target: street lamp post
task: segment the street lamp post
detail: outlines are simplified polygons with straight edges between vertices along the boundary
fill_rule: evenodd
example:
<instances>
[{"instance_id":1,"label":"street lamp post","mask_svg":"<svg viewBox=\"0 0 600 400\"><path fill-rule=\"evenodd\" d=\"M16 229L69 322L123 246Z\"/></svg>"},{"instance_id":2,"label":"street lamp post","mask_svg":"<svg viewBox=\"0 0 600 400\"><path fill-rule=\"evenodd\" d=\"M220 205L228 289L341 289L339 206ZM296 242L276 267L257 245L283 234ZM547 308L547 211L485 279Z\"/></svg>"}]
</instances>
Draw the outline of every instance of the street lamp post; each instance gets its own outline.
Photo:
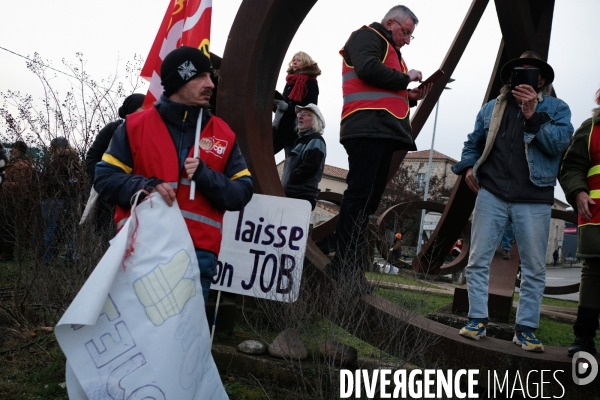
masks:
<instances>
[{"instance_id":1,"label":"street lamp post","mask_svg":"<svg viewBox=\"0 0 600 400\"><path fill-rule=\"evenodd\" d=\"M432 168L432 160L434 148L436 129L437 125L437 121L440 99L439 101L439 97L436 106L436 110L435 114L433 131L432 140L429 157L428 163L428 167L426 177L426 184L424 194L424 201L428 201L428 194L431 174ZM422 244L423 227L426 210L422 209L421 215L420 226L417 244L417 255L420 253ZM450 78L448 84L456 80ZM444 90L448 89L448 90L452 89L449 87L445 87Z\"/></svg>"}]
</instances>

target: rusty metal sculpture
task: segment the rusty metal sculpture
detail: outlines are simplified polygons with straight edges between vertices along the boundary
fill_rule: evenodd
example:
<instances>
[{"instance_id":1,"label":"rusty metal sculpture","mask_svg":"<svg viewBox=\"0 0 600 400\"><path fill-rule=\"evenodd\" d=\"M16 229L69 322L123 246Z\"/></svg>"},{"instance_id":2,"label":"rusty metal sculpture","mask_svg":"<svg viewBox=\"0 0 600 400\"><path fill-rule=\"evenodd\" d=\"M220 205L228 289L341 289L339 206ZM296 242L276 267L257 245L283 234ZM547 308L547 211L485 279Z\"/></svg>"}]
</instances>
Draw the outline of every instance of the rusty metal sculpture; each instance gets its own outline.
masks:
<instances>
[{"instance_id":1,"label":"rusty metal sculpture","mask_svg":"<svg viewBox=\"0 0 600 400\"><path fill-rule=\"evenodd\" d=\"M221 117L225 119L237 134L240 146L254 177L255 190L260 193L284 196L274 162L264 162L272 159L270 115L277 74L294 33L317 0L292 1L286 0L244 0L235 19L223 57L217 105ZM475 342L462 337L446 326L417 316L412 316L404 340L417 337L410 333L426 332L438 336L435 347L424 351L423 358L437 362L438 368L477 368L481 370L494 370L499 364L510 371L539 369L570 371L571 365L565 349L549 346L543 354L526 353L509 342L489 338L485 341ZM499 70L508 59L517 58L524 50L534 50L546 60L555 0L494 0L503 36L484 102L493 97L500 89ZM443 259L467 222L474 206L475 197L461 177L457 182L437 228L415 261L428 271L441 267ZM412 120L413 134L418 135L461 57L489 1L485 0L473 0L464 20L440 68L447 73L436 83L430 93L417 109ZM374 295L363 295L355 309L348 313L358 312L367 317L351 320L359 338L377 346L390 338L388 334L389 327L404 322L405 311L393 303ZM322 271L328 260L311 241L306 252L306 281L317 290L326 291L333 284ZM562 381L569 394L585 396L586 388L578 386L566 379ZM407 153L399 151L395 156L389 174L391 178ZM562 392L556 385L545 394ZM391 340L401 340L396 335Z\"/></svg>"}]
</instances>

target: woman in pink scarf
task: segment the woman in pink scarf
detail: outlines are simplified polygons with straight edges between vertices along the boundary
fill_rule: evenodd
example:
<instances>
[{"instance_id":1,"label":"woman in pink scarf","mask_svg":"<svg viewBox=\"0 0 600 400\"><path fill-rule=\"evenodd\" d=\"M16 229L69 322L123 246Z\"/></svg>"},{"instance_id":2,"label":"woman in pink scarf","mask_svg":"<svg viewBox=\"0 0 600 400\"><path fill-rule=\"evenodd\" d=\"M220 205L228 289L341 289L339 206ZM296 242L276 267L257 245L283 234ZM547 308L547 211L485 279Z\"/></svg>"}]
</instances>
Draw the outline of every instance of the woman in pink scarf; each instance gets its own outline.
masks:
<instances>
[{"instance_id":1,"label":"woman in pink scarf","mask_svg":"<svg viewBox=\"0 0 600 400\"><path fill-rule=\"evenodd\" d=\"M287 157L292 148L294 141L298 138L296 130L296 122L295 105L305 106L311 103L317 104L319 92L318 84L316 78L322 73L317 64L309 55L301 51L294 55L288 66L286 80L286 84L282 94L282 98L275 99L276 113L273 123L273 139L274 155L283 149Z\"/></svg>"}]
</instances>

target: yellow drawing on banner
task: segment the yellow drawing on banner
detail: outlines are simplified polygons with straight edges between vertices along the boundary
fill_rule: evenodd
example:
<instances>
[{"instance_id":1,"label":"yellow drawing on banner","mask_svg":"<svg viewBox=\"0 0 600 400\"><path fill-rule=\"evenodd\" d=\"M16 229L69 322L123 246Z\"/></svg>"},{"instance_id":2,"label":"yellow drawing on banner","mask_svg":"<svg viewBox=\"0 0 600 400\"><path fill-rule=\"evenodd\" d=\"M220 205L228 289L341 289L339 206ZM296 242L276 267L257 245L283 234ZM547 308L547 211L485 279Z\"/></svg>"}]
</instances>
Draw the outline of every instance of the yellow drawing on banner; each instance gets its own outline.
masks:
<instances>
[{"instance_id":1,"label":"yellow drawing on banner","mask_svg":"<svg viewBox=\"0 0 600 400\"><path fill-rule=\"evenodd\" d=\"M190 258L188 254L185 250L180 250L167 264L160 264L147 274L135 281L133 286L138 298L144 307L147 315L152 322L157 326L161 325L168 318L181 312L187 301L191 299L196 293L195 288L195 283L193 279L183 278L190 265Z\"/></svg>"}]
</instances>

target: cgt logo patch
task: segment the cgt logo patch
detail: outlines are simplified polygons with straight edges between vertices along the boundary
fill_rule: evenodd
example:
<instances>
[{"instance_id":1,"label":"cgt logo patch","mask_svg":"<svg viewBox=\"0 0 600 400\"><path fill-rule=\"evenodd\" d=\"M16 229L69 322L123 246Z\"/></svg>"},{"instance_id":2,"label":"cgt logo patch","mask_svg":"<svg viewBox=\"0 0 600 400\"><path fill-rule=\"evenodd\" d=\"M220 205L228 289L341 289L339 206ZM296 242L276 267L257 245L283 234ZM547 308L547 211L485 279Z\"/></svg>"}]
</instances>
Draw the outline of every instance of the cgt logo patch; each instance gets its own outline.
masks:
<instances>
[{"instance_id":1,"label":"cgt logo patch","mask_svg":"<svg viewBox=\"0 0 600 400\"><path fill-rule=\"evenodd\" d=\"M228 143L226 140L220 139L213 137L208 138L202 138L200 141L200 148L205 151L213 154L220 158L223 157L227 149Z\"/></svg>"}]
</instances>

